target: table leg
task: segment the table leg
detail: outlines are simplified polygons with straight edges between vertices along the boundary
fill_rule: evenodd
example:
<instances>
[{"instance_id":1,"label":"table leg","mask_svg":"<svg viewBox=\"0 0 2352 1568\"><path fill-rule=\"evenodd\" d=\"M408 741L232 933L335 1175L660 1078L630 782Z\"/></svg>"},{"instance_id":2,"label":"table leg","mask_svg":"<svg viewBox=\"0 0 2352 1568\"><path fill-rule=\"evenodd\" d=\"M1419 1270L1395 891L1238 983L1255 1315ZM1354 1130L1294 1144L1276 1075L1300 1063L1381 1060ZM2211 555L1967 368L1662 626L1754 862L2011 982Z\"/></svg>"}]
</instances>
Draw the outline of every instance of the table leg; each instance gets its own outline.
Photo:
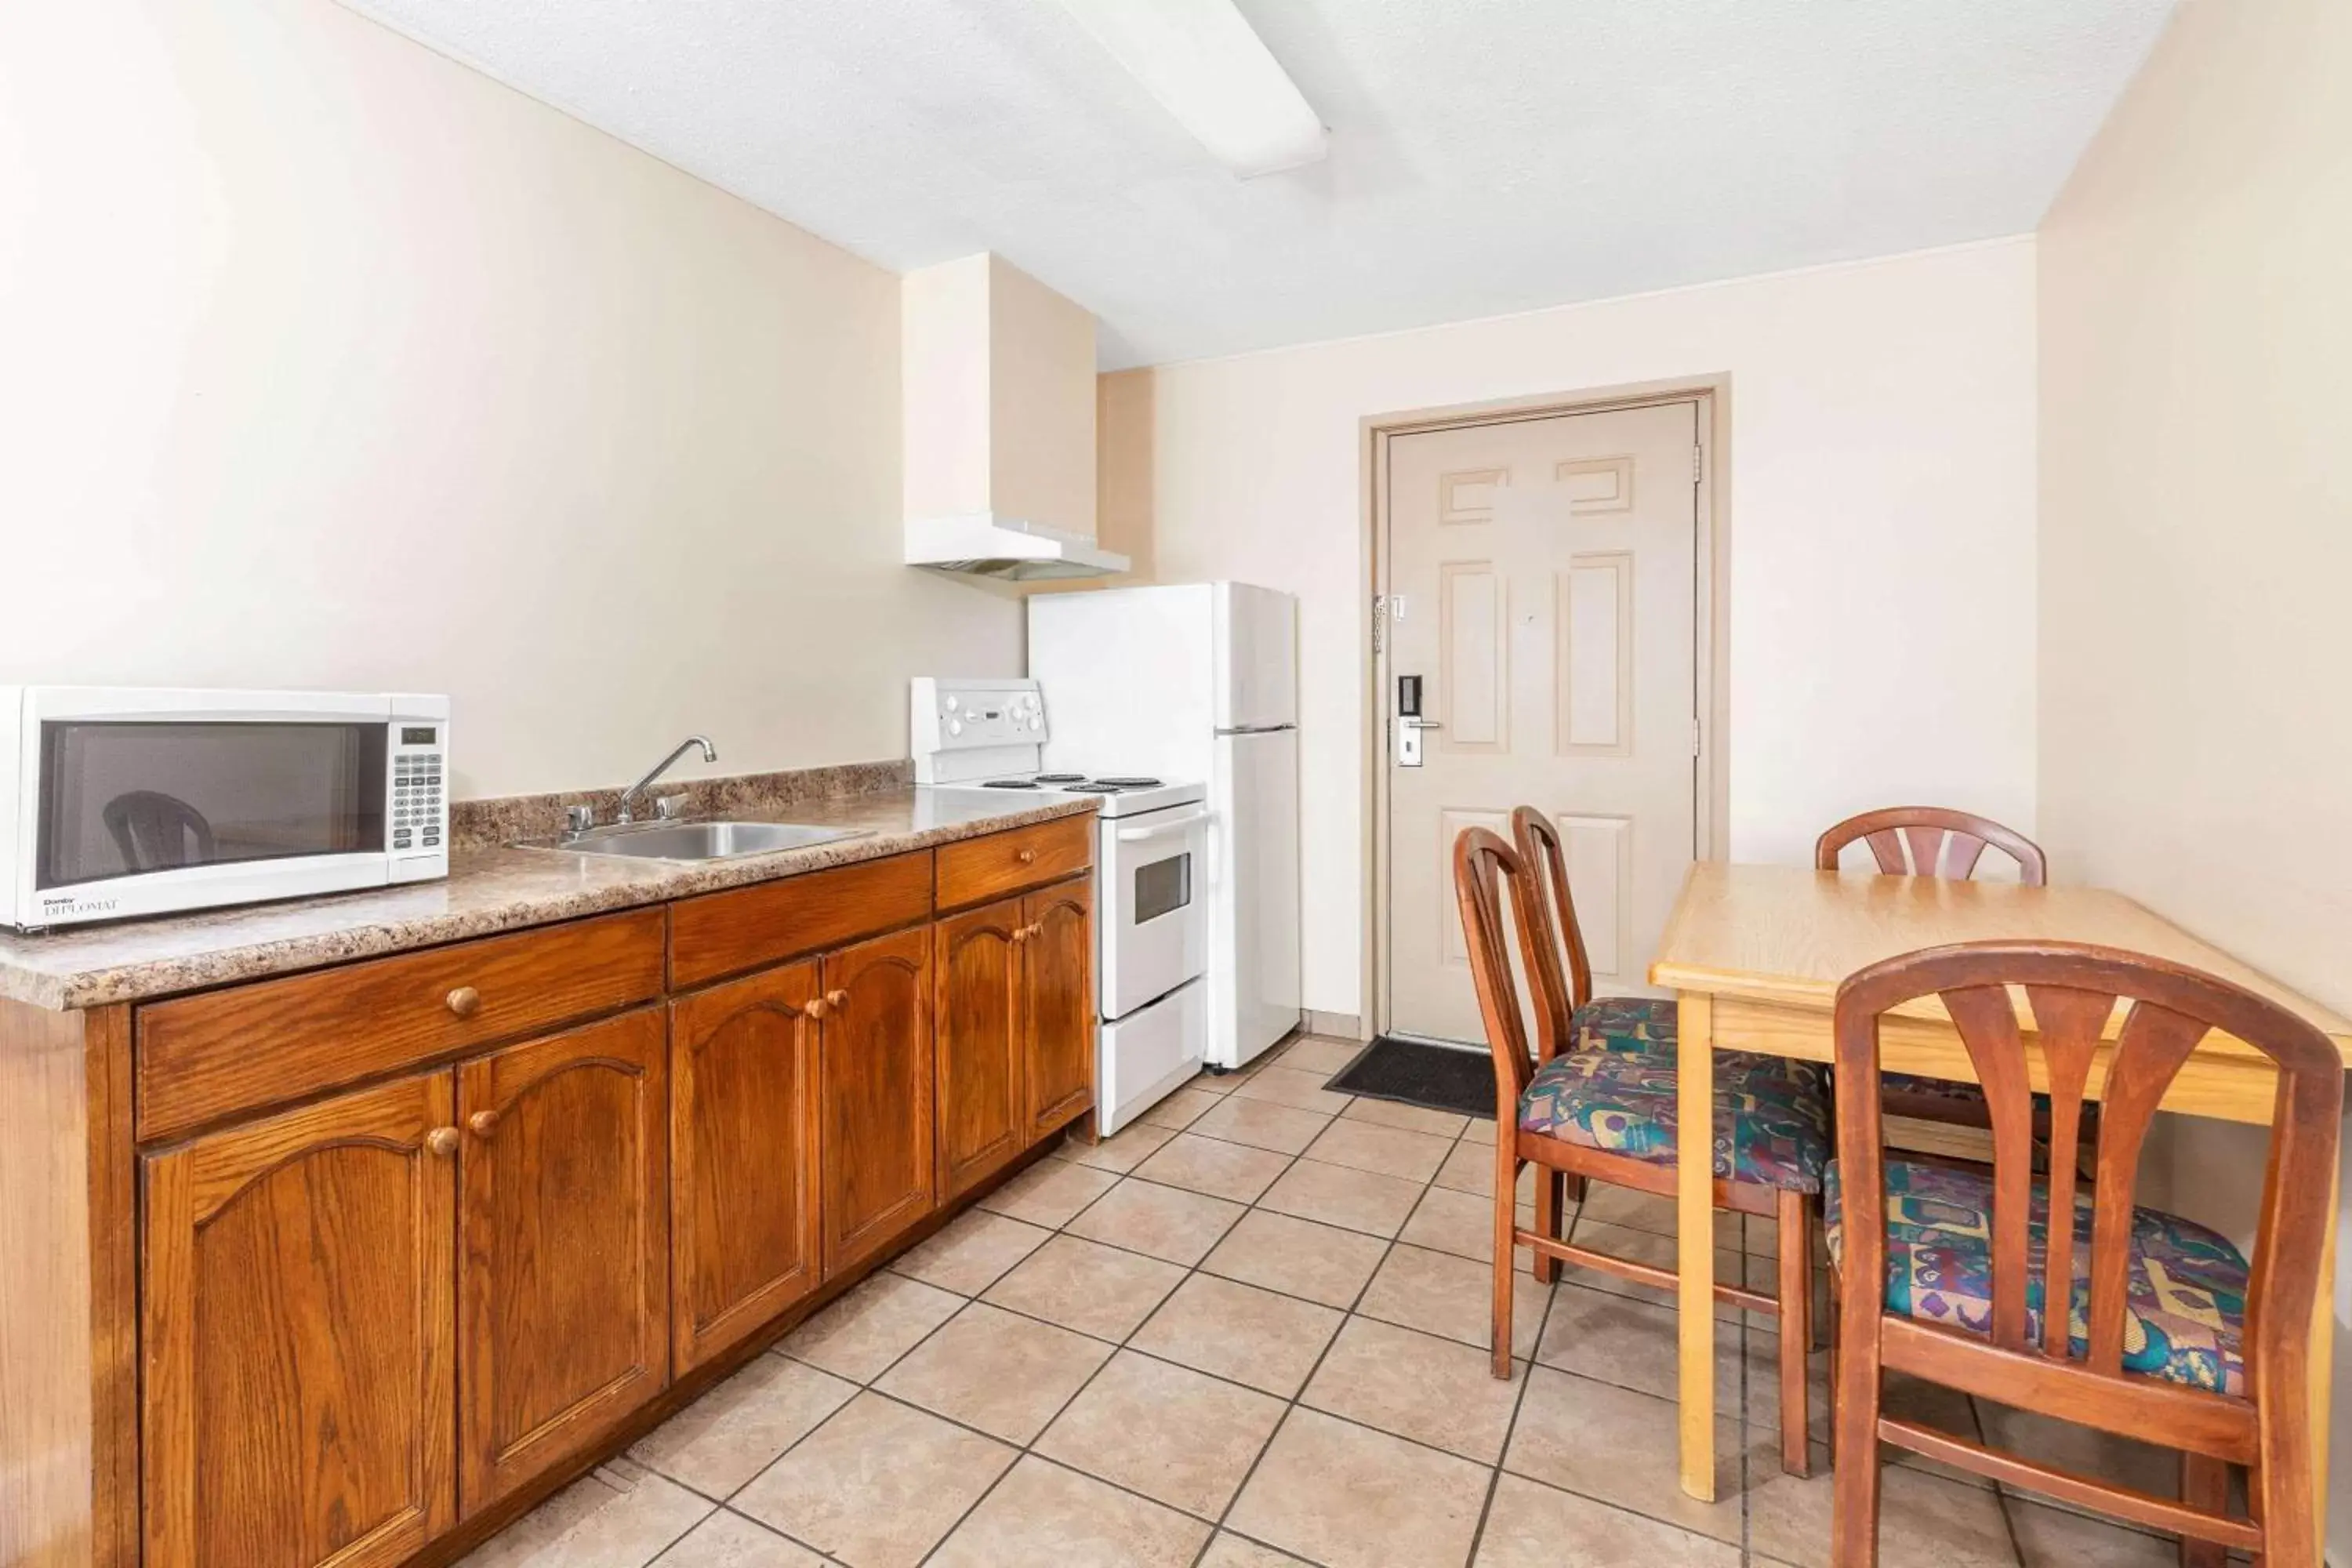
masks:
<instances>
[{"instance_id":1,"label":"table leg","mask_svg":"<svg viewBox=\"0 0 2352 1568\"><path fill-rule=\"evenodd\" d=\"M2337 1205L2342 1196L2340 1189L2332 1191L2326 1211L2330 1218L2323 1248L2307 1355L2306 1382L2314 1478L2315 1540L2325 1552L2326 1542L2332 1408L2331 1384L2332 1354L2336 1335L2336 1273L2337 1258Z\"/></svg>"},{"instance_id":2,"label":"table leg","mask_svg":"<svg viewBox=\"0 0 2352 1568\"><path fill-rule=\"evenodd\" d=\"M1712 1188L1713 1058L1711 994L1685 992L1678 995L1678 1163L1677 1253L1678 1258L1680 1479L1683 1490L1695 1499L1711 1502L1716 1497L1714 1235Z\"/></svg>"}]
</instances>

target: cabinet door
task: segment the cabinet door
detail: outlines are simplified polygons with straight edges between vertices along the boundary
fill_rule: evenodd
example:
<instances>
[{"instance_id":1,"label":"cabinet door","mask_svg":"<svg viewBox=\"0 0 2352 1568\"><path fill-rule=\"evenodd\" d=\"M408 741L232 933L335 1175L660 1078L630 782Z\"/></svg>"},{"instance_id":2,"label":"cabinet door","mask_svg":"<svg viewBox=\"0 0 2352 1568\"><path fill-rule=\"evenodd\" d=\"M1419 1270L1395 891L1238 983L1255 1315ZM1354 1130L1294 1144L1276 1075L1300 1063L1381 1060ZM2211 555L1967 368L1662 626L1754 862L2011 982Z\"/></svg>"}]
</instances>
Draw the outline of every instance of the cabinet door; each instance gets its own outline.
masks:
<instances>
[{"instance_id":1,"label":"cabinet door","mask_svg":"<svg viewBox=\"0 0 2352 1568\"><path fill-rule=\"evenodd\" d=\"M457 1515L453 1274L457 1146L449 1074L412 1077L199 1140L145 1159L142 1281L144 1563L150 1567L371 1568L402 1563L452 1524Z\"/></svg>"},{"instance_id":2,"label":"cabinet door","mask_svg":"<svg viewBox=\"0 0 2352 1568\"><path fill-rule=\"evenodd\" d=\"M1092 990L1092 878L1079 878L1032 893L1022 900L1025 938L1024 1062L1029 1126L1024 1143L1049 1133L1093 1104L1097 1038Z\"/></svg>"},{"instance_id":3,"label":"cabinet door","mask_svg":"<svg viewBox=\"0 0 2352 1568\"><path fill-rule=\"evenodd\" d=\"M818 1026L804 1010L818 992L818 965L811 962L761 973L671 1003L671 1216L675 1367L681 1374L755 1331L814 1287L821 1278L815 1082Z\"/></svg>"},{"instance_id":4,"label":"cabinet door","mask_svg":"<svg viewBox=\"0 0 2352 1568\"><path fill-rule=\"evenodd\" d=\"M929 928L926 926L877 938L824 958L820 1056L824 1188L822 1213L826 1275L831 1278L880 1249L930 1211L935 1193Z\"/></svg>"},{"instance_id":5,"label":"cabinet door","mask_svg":"<svg viewBox=\"0 0 2352 1568\"><path fill-rule=\"evenodd\" d=\"M934 929L940 1194L943 1201L956 1196L1002 1166L1027 1146L1029 1116L1023 1074L1023 901L1014 898L941 921Z\"/></svg>"},{"instance_id":6,"label":"cabinet door","mask_svg":"<svg viewBox=\"0 0 2352 1568\"><path fill-rule=\"evenodd\" d=\"M460 1479L464 1511L470 1517L594 1440L666 1384L669 1366L665 1015L650 1007L557 1036L509 1047L460 1067L459 1102L466 1143L460 1172Z\"/></svg>"}]
</instances>

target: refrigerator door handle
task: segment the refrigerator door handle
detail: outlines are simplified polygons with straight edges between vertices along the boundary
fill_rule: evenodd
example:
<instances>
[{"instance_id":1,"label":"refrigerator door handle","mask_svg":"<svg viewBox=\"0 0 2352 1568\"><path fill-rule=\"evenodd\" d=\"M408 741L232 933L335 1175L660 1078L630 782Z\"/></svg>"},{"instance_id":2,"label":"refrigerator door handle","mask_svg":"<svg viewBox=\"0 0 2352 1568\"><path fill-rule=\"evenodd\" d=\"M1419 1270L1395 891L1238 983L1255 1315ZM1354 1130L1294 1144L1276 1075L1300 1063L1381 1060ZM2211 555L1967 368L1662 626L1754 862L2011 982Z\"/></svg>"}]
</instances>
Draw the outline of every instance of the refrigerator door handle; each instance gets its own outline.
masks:
<instances>
[{"instance_id":1,"label":"refrigerator door handle","mask_svg":"<svg viewBox=\"0 0 2352 1568\"><path fill-rule=\"evenodd\" d=\"M1288 732L1296 731L1297 725L1290 723L1225 728L1217 729L1213 732L1219 736L1247 735Z\"/></svg>"}]
</instances>

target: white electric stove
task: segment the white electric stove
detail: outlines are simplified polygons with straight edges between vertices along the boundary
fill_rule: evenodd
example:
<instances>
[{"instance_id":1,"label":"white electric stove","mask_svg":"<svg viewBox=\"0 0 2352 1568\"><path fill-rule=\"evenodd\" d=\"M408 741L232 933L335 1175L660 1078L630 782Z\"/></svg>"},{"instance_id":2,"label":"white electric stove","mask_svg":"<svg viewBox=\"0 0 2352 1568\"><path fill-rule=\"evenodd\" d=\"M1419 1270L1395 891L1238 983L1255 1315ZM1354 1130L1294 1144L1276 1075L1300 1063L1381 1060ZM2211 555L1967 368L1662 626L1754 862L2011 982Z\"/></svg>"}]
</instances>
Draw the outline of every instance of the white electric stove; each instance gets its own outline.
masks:
<instances>
[{"instance_id":1,"label":"white electric stove","mask_svg":"<svg viewBox=\"0 0 2352 1568\"><path fill-rule=\"evenodd\" d=\"M1207 1046L1205 967L1209 936L1204 881L1209 821L1205 783L1110 773L1094 776L1038 772L1041 749L1051 736L1045 702L1036 680L1023 679L958 680L919 677L912 682L910 742L919 787L971 799L990 797L1024 804L1084 799L1097 804L1095 987L1098 1017L1097 1123L1105 1135L1115 1131L1202 1070Z\"/></svg>"}]
</instances>

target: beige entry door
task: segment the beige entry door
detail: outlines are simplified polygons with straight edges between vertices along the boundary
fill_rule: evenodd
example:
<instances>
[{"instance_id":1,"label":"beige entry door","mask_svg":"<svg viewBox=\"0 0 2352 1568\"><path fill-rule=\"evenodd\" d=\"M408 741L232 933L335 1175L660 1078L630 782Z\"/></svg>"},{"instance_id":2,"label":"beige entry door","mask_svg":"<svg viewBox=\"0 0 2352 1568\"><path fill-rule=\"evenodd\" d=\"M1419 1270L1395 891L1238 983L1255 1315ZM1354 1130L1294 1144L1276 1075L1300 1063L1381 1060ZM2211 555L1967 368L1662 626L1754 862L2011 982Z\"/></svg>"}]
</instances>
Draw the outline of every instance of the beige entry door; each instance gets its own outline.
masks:
<instances>
[{"instance_id":1,"label":"beige entry door","mask_svg":"<svg viewBox=\"0 0 2352 1568\"><path fill-rule=\"evenodd\" d=\"M1463 828L1482 825L1507 836L1510 809L1533 804L1558 825L1598 993L1650 994L1645 970L1696 844L1698 741L1696 646L1703 405L1694 401L1464 426L1394 437L1388 441L1386 626L1388 943L1384 1027L1397 1033L1470 1042L1483 1038L1452 881L1451 847ZM1421 765L1402 765L1400 678L1419 676L1423 718Z\"/></svg>"}]
</instances>

